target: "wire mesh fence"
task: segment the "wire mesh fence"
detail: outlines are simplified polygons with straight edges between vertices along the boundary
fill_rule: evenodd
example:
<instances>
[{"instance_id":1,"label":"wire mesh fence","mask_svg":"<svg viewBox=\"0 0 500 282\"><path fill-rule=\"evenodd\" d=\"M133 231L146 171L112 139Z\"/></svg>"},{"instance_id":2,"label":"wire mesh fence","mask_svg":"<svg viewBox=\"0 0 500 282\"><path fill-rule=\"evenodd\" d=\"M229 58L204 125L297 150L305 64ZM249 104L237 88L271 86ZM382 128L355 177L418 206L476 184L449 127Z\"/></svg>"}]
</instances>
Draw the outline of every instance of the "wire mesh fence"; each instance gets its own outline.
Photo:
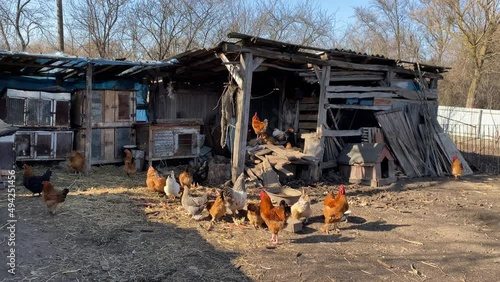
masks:
<instances>
[{"instance_id":1,"label":"wire mesh fence","mask_svg":"<svg viewBox=\"0 0 500 282\"><path fill-rule=\"evenodd\" d=\"M478 172L500 174L500 126L494 125L481 125L459 124L457 123L452 125L448 124L442 125L444 130L448 133L471 167Z\"/></svg>"}]
</instances>

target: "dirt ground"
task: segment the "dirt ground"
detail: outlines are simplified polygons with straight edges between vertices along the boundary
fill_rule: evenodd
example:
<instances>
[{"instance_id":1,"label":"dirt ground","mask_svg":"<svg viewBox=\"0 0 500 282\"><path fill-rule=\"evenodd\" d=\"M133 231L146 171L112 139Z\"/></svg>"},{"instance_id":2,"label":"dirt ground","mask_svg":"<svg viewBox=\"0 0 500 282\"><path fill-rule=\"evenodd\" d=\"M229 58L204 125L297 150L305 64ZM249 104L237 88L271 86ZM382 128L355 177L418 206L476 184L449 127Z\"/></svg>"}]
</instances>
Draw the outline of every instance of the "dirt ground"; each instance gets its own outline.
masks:
<instances>
[{"instance_id":1,"label":"dirt ground","mask_svg":"<svg viewBox=\"0 0 500 282\"><path fill-rule=\"evenodd\" d=\"M16 207L16 275L10 275L6 270L6 258L8 254L6 222L7 218L7 190L0 190L0 246L1 254L0 281L497 281L500 274L500 176L475 175L458 182L448 178L401 179L395 184L382 188L348 185L346 190L352 214L348 221L340 225L340 234L324 234L319 230L322 225L322 202L325 192L337 188L336 184L319 183L305 188L313 203L313 216L310 223L298 234L282 232L280 238L283 242L274 249L267 249L270 233L264 229L255 230L247 225L235 225L229 216L208 231L208 219L198 222L187 217L180 207L180 202L168 203L164 197L145 189L145 171L128 178L119 166L94 167L91 176L74 176L61 169L54 169L52 181L58 189L72 184L67 200L54 217L50 215L41 198L32 196L22 185L22 171L18 172ZM257 200L258 189L249 189L250 200ZM35 174L43 173L45 167L35 167Z\"/></svg>"}]
</instances>

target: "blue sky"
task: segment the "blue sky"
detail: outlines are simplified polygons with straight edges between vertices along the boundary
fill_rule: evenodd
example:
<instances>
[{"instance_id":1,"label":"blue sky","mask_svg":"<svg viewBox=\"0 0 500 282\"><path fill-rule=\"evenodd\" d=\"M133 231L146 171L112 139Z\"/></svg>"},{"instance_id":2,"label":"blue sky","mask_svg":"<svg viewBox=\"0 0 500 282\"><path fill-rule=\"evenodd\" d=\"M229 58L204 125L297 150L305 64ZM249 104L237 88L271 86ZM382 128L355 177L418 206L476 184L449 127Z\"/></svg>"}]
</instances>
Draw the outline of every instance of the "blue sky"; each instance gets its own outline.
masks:
<instances>
[{"instance_id":1,"label":"blue sky","mask_svg":"<svg viewBox=\"0 0 500 282\"><path fill-rule=\"evenodd\" d=\"M370 2L367 0L350 0L346 1L336 0L318 0L319 5L327 9L333 13L336 13L337 19L340 25L344 25L352 21L352 17L354 14L354 7L363 6L367 6Z\"/></svg>"}]
</instances>

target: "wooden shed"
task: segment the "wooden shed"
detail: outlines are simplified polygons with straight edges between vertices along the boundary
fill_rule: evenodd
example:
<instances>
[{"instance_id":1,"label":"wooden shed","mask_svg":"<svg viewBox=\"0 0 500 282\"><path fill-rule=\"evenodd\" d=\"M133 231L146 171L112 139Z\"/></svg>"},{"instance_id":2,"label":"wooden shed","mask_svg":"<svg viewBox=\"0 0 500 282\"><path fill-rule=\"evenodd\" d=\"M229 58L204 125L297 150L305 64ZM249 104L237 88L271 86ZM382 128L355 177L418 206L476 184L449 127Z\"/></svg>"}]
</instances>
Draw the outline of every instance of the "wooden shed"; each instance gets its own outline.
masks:
<instances>
[{"instance_id":1,"label":"wooden shed","mask_svg":"<svg viewBox=\"0 0 500 282\"><path fill-rule=\"evenodd\" d=\"M381 143L351 143L346 145L339 155L338 161L339 171L342 176L348 179L350 183L371 185L373 187L377 187L389 184L395 182L397 179L395 173L395 160L393 156L385 145Z\"/></svg>"},{"instance_id":2,"label":"wooden shed","mask_svg":"<svg viewBox=\"0 0 500 282\"><path fill-rule=\"evenodd\" d=\"M52 54L31 54L0 50L0 118L5 118L20 128L16 135L18 161L31 160L46 160L65 159L71 150L80 149L85 155L88 173L92 164L100 163L117 162L123 159L123 146L135 143L133 124L138 121L146 121L148 82L162 76L161 69L170 67L173 62L157 62L96 59L70 56L62 53ZM139 112L142 119L136 118Z\"/></svg>"},{"instance_id":3,"label":"wooden shed","mask_svg":"<svg viewBox=\"0 0 500 282\"><path fill-rule=\"evenodd\" d=\"M442 149L443 142L434 139L434 134L446 139L436 120L438 82L447 68L443 67L396 60L377 55L358 53L350 50L328 49L280 42L238 33L229 33L230 42L224 41L209 49L192 50L173 57L178 60L168 78L178 92L185 85L215 85L236 86L236 92L221 90L221 103L217 117L220 138L216 144L227 144L226 139L231 136L230 144L233 180L253 163L246 161L249 155L251 159L259 158L248 146L249 139L253 139L250 118L256 111L262 119L268 119L270 133L276 128L283 131L291 127L298 135L298 147L308 158L307 172L301 174L305 179L316 181L321 177L322 170L336 168L340 151L349 143L361 143L381 132L390 148L399 146L390 129L391 125L375 114L390 111L399 111L407 121L406 126L414 139L425 139L430 145L410 149L432 169L414 171L411 166L406 165L408 157L403 153L410 148L395 149L396 158L403 159L403 169L408 176L443 175L449 168L448 158L451 152ZM270 149L268 145L260 156L268 154L282 158L279 165L297 158L290 152ZM153 95L165 96L169 91L164 91ZM217 132L215 125L210 132ZM231 109L223 108L229 104ZM213 139L207 135L207 140Z\"/></svg>"}]
</instances>

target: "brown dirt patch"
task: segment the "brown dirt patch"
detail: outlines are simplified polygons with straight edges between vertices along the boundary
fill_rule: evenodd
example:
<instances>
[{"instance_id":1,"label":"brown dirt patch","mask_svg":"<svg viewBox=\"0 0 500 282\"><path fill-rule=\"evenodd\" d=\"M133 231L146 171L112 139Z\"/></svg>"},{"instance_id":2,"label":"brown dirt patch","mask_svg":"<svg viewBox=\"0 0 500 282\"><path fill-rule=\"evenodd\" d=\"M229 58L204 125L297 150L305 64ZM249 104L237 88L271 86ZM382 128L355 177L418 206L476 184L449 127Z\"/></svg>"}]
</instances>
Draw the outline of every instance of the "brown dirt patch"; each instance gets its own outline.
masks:
<instances>
[{"instance_id":1,"label":"brown dirt patch","mask_svg":"<svg viewBox=\"0 0 500 282\"><path fill-rule=\"evenodd\" d=\"M32 197L22 185L22 171L18 172L16 244L17 264L15 277L5 272L5 262L0 270L0 279L11 281L277 281L497 281L500 260L499 221L500 177L474 176L459 182L446 178L401 179L397 184L378 189L353 185L346 188L352 212L348 222L341 224L341 234L327 235L319 231L323 220L321 212L323 196L326 191L338 188L324 183L306 188L313 201L313 218L300 234L281 232L282 243L276 249L266 249L270 233L263 229L255 230L247 225L235 225L229 216L208 231L208 219L198 222L191 220L184 214L179 202L167 203L166 198L145 189L145 171L128 178L119 166L94 167L91 176L74 176L61 169L54 169L53 182L57 188L72 185L66 202L53 217L49 214L41 198ZM6 190L0 190L0 227L6 220ZM0 248L4 261L7 254L6 231L4 226L0 232ZM257 199L257 189L249 189L251 201ZM40 174L45 168L36 166L35 173Z\"/></svg>"}]
</instances>

